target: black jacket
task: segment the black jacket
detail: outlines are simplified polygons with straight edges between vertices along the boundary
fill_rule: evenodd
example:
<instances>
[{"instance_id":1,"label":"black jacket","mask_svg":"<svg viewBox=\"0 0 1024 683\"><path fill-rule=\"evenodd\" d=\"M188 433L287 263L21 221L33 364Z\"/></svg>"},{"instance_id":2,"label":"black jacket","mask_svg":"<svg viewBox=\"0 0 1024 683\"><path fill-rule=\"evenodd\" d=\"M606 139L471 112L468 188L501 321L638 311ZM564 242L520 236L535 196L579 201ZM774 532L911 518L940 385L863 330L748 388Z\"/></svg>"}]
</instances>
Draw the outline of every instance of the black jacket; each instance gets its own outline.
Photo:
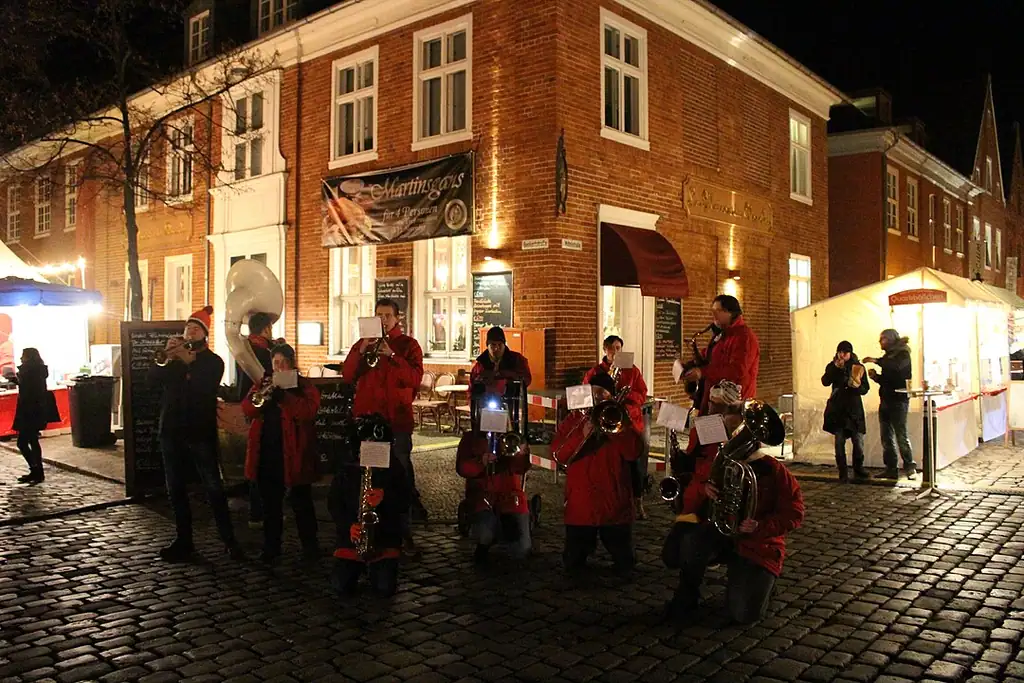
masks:
<instances>
[{"instance_id":1,"label":"black jacket","mask_svg":"<svg viewBox=\"0 0 1024 683\"><path fill-rule=\"evenodd\" d=\"M825 409L823 430L836 435L842 429L862 434L866 434L866 421L861 397L869 392L870 384L866 371L862 377L859 388L850 387L849 382L853 366L862 364L852 353L850 359L843 368L838 368L832 361L827 365L821 379L823 386L832 386L832 392Z\"/></svg>"},{"instance_id":2,"label":"black jacket","mask_svg":"<svg viewBox=\"0 0 1024 683\"><path fill-rule=\"evenodd\" d=\"M40 432L50 423L60 421L55 398L47 388L48 367L44 364L36 365L20 365L15 382L19 387L13 429L20 432Z\"/></svg>"},{"instance_id":3,"label":"black jacket","mask_svg":"<svg viewBox=\"0 0 1024 683\"><path fill-rule=\"evenodd\" d=\"M252 343L253 336L250 334L250 341L252 349L256 357L267 373L272 373L273 369L272 358L270 349L258 343ZM235 369L239 391L238 396L238 401L240 402L245 399L253 385L253 381L236 362Z\"/></svg>"},{"instance_id":4,"label":"black jacket","mask_svg":"<svg viewBox=\"0 0 1024 683\"><path fill-rule=\"evenodd\" d=\"M178 359L163 367L154 365L150 370L148 379L151 384L162 387L159 433L160 438L173 438L194 441L217 441L217 406L218 390L224 371L224 362L218 355L207 348L197 353L195 361L189 366Z\"/></svg>"},{"instance_id":5,"label":"black jacket","mask_svg":"<svg viewBox=\"0 0 1024 683\"><path fill-rule=\"evenodd\" d=\"M899 341L892 347L888 349L882 357L878 359L879 373L876 379L879 385L880 400L884 403L903 402L909 402L909 396L905 393L897 393L898 389L906 389L908 380L912 379L912 361L909 348L904 341Z\"/></svg>"}]
</instances>

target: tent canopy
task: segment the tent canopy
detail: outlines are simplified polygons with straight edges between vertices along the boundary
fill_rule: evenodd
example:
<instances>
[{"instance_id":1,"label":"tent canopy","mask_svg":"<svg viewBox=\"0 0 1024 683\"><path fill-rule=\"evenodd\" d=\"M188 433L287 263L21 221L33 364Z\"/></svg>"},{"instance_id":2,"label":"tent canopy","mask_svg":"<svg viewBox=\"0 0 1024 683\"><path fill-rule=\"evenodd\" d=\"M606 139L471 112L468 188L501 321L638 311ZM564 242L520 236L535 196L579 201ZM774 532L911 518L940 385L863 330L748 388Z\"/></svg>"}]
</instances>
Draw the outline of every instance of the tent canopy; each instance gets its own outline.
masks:
<instances>
[{"instance_id":1,"label":"tent canopy","mask_svg":"<svg viewBox=\"0 0 1024 683\"><path fill-rule=\"evenodd\" d=\"M0 307L20 306L24 305L67 306L75 306L101 303L102 297L99 292L60 285L47 282L41 282L15 277L2 277L0 281Z\"/></svg>"},{"instance_id":2,"label":"tent canopy","mask_svg":"<svg viewBox=\"0 0 1024 683\"><path fill-rule=\"evenodd\" d=\"M37 269L30 267L13 252L6 244L0 243L0 278L14 277L37 282L47 282L47 280L40 275Z\"/></svg>"}]
</instances>

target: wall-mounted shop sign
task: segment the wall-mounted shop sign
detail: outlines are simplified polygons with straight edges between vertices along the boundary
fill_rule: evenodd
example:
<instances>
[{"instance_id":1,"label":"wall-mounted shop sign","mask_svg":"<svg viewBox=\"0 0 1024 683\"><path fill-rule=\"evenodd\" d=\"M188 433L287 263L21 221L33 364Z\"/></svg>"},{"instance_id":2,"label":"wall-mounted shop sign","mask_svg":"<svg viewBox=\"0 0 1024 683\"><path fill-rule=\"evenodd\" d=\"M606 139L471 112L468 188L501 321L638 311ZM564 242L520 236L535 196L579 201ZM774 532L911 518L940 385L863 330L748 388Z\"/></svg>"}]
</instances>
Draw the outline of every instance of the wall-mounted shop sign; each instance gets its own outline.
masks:
<instances>
[{"instance_id":1,"label":"wall-mounted shop sign","mask_svg":"<svg viewBox=\"0 0 1024 683\"><path fill-rule=\"evenodd\" d=\"M939 303L945 303L947 300L947 294L944 290L926 289L913 289L899 292L893 294L888 297L889 305L891 306Z\"/></svg>"},{"instance_id":2,"label":"wall-mounted shop sign","mask_svg":"<svg viewBox=\"0 0 1024 683\"><path fill-rule=\"evenodd\" d=\"M322 247L340 247L402 242L472 234L474 230L474 156L472 151L435 160L397 168L325 179L322 183Z\"/></svg>"},{"instance_id":3,"label":"wall-mounted shop sign","mask_svg":"<svg viewBox=\"0 0 1024 683\"><path fill-rule=\"evenodd\" d=\"M522 250L526 251L531 250L541 250L549 248L549 242L548 238L542 238L538 239L522 240Z\"/></svg>"},{"instance_id":4,"label":"wall-mounted shop sign","mask_svg":"<svg viewBox=\"0 0 1024 683\"><path fill-rule=\"evenodd\" d=\"M561 241L561 246L563 249L575 251L582 251L583 246L581 240L569 239L564 239L564 237Z\"/></svg>"},{"instance_id":5,"label":"wall-mounted shop sign","mask_svg":"<svg viewBox=\"0 0 1024 683\"><path fill-rule=\"evenodd\" d=\"M770 202L766 199L731 190L688 175L683 181L683 205L689 217L699 218L762 231L772 231L774 226L773 208Z\"/></svg>"}]
</instances>

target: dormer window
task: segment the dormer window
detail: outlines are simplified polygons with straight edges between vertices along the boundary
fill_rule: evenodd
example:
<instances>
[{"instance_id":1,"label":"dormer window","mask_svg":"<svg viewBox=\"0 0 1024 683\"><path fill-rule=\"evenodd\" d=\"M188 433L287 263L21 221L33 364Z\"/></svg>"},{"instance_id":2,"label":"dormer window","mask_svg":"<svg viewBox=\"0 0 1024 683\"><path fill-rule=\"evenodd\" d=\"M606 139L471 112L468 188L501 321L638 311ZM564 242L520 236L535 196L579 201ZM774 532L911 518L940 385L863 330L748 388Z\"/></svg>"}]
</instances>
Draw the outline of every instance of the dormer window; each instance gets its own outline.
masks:
<instances>
[{"instance_id":1,"label":"dormer window","mask_svg":"<svg viewBox=\"0 0 1024 683\"><path fill-rule=\"evenodd\" d=\"M189 65L200 63L210 56L210 12L208 10L192 17L189 22Z\"/></svg>"},{"instance_id":2,"label":"dormer window","mask_svg":"<svg viewBox=\"0 0 1024 683\"><path fill-rule=\"evenodd\" d=\"M268 32L296 19L298 15L298 0L259 0L259 6L258 25L260 34Z\"/></svg>"}]
</instances>

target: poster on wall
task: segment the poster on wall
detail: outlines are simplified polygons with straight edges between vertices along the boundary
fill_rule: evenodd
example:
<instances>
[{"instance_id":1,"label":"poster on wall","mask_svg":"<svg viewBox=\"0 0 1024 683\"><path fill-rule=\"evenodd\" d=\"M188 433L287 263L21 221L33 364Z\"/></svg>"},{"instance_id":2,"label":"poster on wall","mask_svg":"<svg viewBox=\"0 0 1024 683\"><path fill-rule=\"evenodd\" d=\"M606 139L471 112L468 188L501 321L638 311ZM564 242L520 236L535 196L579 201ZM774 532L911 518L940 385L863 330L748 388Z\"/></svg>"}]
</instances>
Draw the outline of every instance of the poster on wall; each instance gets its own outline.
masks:
<instances>
[{"instance_id":1,"label":"poster on wall","mask_svg":"<svg viewBox=\"0 0 1024 683\"><path fill-rule=\"evenodd\" d=\"M474 230L474 152L468 152L426 162L390 169L324 179L322 183L322 247L340 247L395 243L472 234Z\"/></svg>"}]
</instances>

